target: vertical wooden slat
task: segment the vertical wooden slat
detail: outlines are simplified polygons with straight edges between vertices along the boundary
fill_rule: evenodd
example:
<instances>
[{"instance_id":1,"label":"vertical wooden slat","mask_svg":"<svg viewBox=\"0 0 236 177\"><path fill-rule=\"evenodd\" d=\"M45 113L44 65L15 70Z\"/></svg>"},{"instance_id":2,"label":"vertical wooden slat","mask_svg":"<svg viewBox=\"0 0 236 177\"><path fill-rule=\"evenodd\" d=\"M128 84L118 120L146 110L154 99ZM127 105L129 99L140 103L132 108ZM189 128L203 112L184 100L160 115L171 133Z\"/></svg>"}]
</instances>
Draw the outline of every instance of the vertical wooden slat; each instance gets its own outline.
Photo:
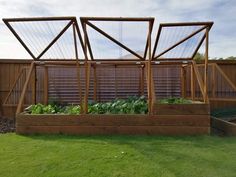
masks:
<instances>
[{"instance_id":1,"label":"vertical wooden slat","mask_svg":"<svg viewBox=\"0 0 236 177\"><path fill-rule=\"evenodd\" d=\"M93 72L94 84L93 88L94 87L93 97L94 101L97 101L97 76L96 65L93 66Z\"/></svg>"},{"instance_id":2,"label":"vertical wooden slat","mask_svg":"<svg viewBox=\"0 0 236 177\"><path fill-rule=\"evenodd\" d=\"M191 82L191 99L194 100L195 100L195 76L193 68L193 65L191 65L191 80L190 78Z\"/></svg>"},{"instance_id":3,"label":"vertical wooden slat","mask_svg":"<svg viewBox=\"0 0 236 177\"><path fill-rule=\"evenodd\" d=\"M48 103L48 67L46 66L44 66L44 104L47 105Z\"/></svg>"},{"instance_id":4,"label":"vertical wooden slat","mask_svg":"<svg viewBox=\"0 0 236 177\"><path fill-rule=\"evenodd\" d=\"M32 84L32 88L31 86L32 92L32 103L35 104L36 104L36 94L37 80L37 72L36 65L34 65L33 71Z\"/></svg>"},{"instance_id":5,"label":"vertical wooden slat","mask_svg":"<svg viewBox=\"0 0 236 177\"><path fill-rule=\"evenodd\" d=\"M212 81L211 79L212 87L212 98L215 98L216 94L215 96L216 82L216 76L215 69L215 65L211 65L212 69Z\"/></svg>"},{"instance_id":6,"label":"vertical wooden slat","mask_svg":"<svg viewBox=\"0 0 236 177\"><path fill-rule=\"evenodd\" d=\"M88 113L88 101L89 91L90 77L90 70L91 64L86 62L85 68L86 70L86 81L85 92L84 103L84 107L85 113Z\"/></svg>"},{"instance_id":7,"label":"vertical wooden slat","mask_svg":"<svg viewBox=\"0 0 236 177\"><path fill-rule=\"evenodd\" d=\"M4 101L3 104L7 104L8 102L8 100L11 94L15 94L13 93L14 91L14 89L16 89L15 91L16 92L20 91L18 90L16 88L17 84L18 81L19 83L20 78L23 74L24 70L24 68L21 68L21 69L17 76L16 75L16 79L15 79L13 84ZM15 101L14 99L13 101Z\"/></svg>"},{"instance_id":8,"label":"vertical wooden slat","mask_svg":"<svg viewBox=\"0 0 236 177\"><path fill-rule=\"evenodd\" d=\"M151 55L151 25L149 21L148 41L148 65L147 70L148 68L148 84L147 82L148 86L148 113L151 114L152 112L152 80L151 76L152 78L151 63L151 58L152 60Z\"/></svg>"},{"instance_id":9,"label":"vertical wooden slat","mask_svg":"<svg viewBox=\"0 0 236 177\"><path fill-rule=\"evenodd\" d=\"M186 68L182 66L181 69L181 96L184 98L186 98Z\"/></svg>"},{"instance_id":10,"label":"vertical wooden slat","mask_svg":"<svg viewBox=\"0 0 236 177\"><path fill-rule=\"evenodd\" d=\"M209 27L207 27L206 30L206 37L205 52L205 61L204 76L204 102L207 103L209 102L208 98L207 94L208 96L208 81L207 83L208 77L207 79L208 75L208 52L209 36Z\"/></svg>"},{"instance_id":11,"label":"vertical wooden slat","mask_svg":"<svg viewBox=\"0 0 236 177\"><path fill-rule=\"evenodd\" d=\"M115 65L114 72L115 88L115 97L116 99L118 95L117 91L118 93L117 89L118 90L117 86L118 88L117 77L117 65Z\"/></svg>"},{"instance_id":12,"label":"vertical wooden slat","mask_svg":"<svg viewBox=\"0 0 236 177\"><path fill-rule=\"evenodd\" d=\"M84 113L88 113L88 103L89 87L90 68L90 64L88 64L88 58L87 53L88 41L87 41L88 39L86 33L84 33L85 53L85 65L84 63L85 71L85 90L84 105ZM84 31L86 31L86 24L84 23L82 23Z\"/></svg>"},{"instance_id":13,"label":"vertical wooden slat","mask_svg":"<svg viewBox=\"0 0 236 177\"><path fill-rule=\"evenodd\" d=\"M143 95L144 95L144 73L145 75L144 70L145 65L143 66L141 66L140 71L141 69L140 76L140 96Z\"/></svg>"}]
</instances>

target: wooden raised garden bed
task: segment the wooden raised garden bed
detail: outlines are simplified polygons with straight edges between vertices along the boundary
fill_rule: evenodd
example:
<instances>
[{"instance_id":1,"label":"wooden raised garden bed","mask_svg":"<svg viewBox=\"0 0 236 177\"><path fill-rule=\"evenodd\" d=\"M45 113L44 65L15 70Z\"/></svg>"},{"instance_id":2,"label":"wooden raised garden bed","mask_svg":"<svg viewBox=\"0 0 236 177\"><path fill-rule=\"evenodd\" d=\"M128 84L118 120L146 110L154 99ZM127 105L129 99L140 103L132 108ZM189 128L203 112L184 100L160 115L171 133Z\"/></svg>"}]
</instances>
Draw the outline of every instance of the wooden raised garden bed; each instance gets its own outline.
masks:
<instances>
[{"instance_id":1,"label":"wooden raised garden bed","mask_svg":"<svg viewBox=\"0 0 236 177\"><path fill-rule=\"evenodd\" d=\"M211 120L211 126L213 130L214 131L219 134L227 136L236 136L236 122L235 120L231 121L221 120L223 119L212 117Z\"/></svg>"},{"instance_id":2,"label":"wooden raised garden bed","mask_svg":"<svg viewBox=\"0 0 236 177\"><path fill-rule=\"evenodd\" d=\"M20 134L32 134L36 133L51 134L81 134L85 135L102 134L135 134L158 135L190 135L209 134L210 128L210 117L207 115L108 115L104 114L98 115L89 114L85 115L46 115L18 114L16 117L16 132Z\"/></svg>"},{"instance_id":3,"label":"wooden raised garden bed","mask_svg":"<svg viewBox=\"0 0 236 177\"><path fill-rule=\"evenodd\" d=\"M153 106L153 114L156 115L190 115L188 116L195 115L200 115L204 117L209 117L210 113L210 111L209 104L200 103L184 104L163 104L155 103Z\"/></svg>"}]
</instances>

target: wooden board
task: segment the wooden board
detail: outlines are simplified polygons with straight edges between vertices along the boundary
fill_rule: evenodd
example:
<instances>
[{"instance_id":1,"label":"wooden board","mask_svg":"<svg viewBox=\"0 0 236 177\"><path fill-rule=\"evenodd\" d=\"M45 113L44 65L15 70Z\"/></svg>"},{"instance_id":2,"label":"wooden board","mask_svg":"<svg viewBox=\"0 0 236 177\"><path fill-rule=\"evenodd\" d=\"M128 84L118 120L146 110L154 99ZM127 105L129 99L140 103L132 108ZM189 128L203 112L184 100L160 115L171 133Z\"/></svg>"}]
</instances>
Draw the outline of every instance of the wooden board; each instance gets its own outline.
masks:
<instances>
[{"instance_id":1,"label":"wooden board","mask_svg":"<svg viewBox=\"0 0 236 177\"><path fill-rule=\"evenodd\" d=\"M209 104L173 104L161 104L155 103L153 106L153 114L158 115L209 115L210 113L210 111Z\"/></svg>"},{"instance_id":2,"label":"wooden board","mask_svg":"<svg viewBox=\"0 0 236 177\"><path fill-rule=\"evenodd\" d=\"M232 136L236 136L236 124L231 122L226 121L218 118L212 117L211 120L211 126L212 128L217 130L221 132L223 135Z\"/></svg>"},{"instance_id":3,"label":"wooden board","mask_svg":"<svg viewBox=\"0 0 236 177\"><path fill-rule=\"evenodd\" d=\"M51 125L56 126L67 125L94 126L152 126L163 125L174 126L178 125L197 126L210 126L210 117L206 115L174 115L170 116L164 115L159 116L137 115L18 115L16 121L16 126L38 126Z\"/></svg>"},{"instance_id":4,"label":"wooden board","mask_svg":"<svg viewBox=\"0 0 236 177\"><path fill-rule=\"evenodd\" d=\"M75 134L146 134L169 135L190 135L205 134L209 134L210 124L210 119L209 115L142 115L77 115L32 115L18 114L16 118L16 132L22 134L45 133L49 134L52 133Z\"/></svg>"},{"instance_id":5,"label":"wooden board","mask_svg":"<svg viewBox=\"0 0 236 177\"><path fill-rule=\"evenodd\" d=\"M17 133L22 134L33 134L37 133L42 134L70 134L91 135L99 135L104 134L108 135L119 134L140 135L175 135L173 136L182 135L196 135L209 134L211 128L207 127L203 127L183 126L17 126L16 129Z\"/></svg>"}]
</instances>

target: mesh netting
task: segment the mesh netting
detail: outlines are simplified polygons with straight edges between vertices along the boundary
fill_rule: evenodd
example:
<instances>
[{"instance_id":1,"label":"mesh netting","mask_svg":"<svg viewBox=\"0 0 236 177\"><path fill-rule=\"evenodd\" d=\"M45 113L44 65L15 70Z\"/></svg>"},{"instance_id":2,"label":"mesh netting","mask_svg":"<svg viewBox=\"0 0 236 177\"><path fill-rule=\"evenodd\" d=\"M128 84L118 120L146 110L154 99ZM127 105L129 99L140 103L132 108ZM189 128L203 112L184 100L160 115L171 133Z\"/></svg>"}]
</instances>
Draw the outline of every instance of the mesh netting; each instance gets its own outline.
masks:
<instances>
[{"instance_id":1,"label":"mesh netting","mask_svg":"<svg viewBox=\"0 0 236 177\"><path fill-rule=\"evenodd\" d=\"M58 20L54 21L20 21L8 22L21 39L33 54L37 58L43 51L52 41L66 26L71 20ZM75 59L75 50L73 34L73 26L71 25L62 35L40 58L43 59ZM77 46L78 50L79 58L84 58L84 57L81 45L77 35Z\"/></svg>"},{"instance_id":2,"label":"mesh netting","mask_svg":"<svg viewBox=\"0 0 236 177\"><path fill-rule=\"evenodd\" d=\"M148 22L139 22L109 21L92 21L91 23L106 33L113 38L129 48L143 58L147 40L148 30ZM137 59L138 57L121 47L88 25L88 37L91 44L92 51L95 59Z\"/></svg>"},{"instance_id":3,"label":"mesh netting","mask_svg":"<svg viewBox=\"0 0 236 177\"><path fill-rule=\"evenodd\" d=\"M204 25L196 26L160 26L161 30L160 32L160 36L158 42L155 53L154 54L154 58L183 58L192 58L193 55L198 46L198 45L204 36L205 32L205 30L200 30L204 28ZM190 36L195 33L195 32L197 33L188 39L185 39L189 36ZM182 41L181 43L179 42Z\"/></svg>"}]
</instances>

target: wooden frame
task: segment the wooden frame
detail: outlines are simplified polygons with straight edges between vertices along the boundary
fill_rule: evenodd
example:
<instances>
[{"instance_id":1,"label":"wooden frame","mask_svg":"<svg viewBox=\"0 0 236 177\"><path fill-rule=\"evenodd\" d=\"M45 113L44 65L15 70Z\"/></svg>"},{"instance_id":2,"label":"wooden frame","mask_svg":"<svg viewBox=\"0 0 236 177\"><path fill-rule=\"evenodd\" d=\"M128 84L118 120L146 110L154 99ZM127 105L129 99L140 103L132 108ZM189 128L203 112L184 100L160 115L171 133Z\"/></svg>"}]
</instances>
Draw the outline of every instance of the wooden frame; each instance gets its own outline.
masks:
<instances>
[{"instance_id":1,"label":"wooden frame","mask_svg":"<svg viewBox=\"0 0 236 177\"><path fill-rule=\"evenodd\" d=\"M84 51L84 47L82 37L79 28L76 18L77 17L34 17L30 18L4 18L3 21L7 26L13 34L18 40L21 44L34 60L40 60L40 59L55 43L67 30L69 27L73 26L73 31L75 27L75 29L77 32L78 37L83 51ZM38 56L35 56L19 35L15 30L10 23L19 22L36 22L38 21L69 21L67 24L52 40L40 53ZM73 38L75 38L75 35L73 35ZM75 43L74 45L76 45Z\"/></svg>"},{"instance_id":2,"label":"wooden frame","mask_svg":"<svg viewBox=\"0 0 236 177\"><path fill-rule=\"evenodd\" d=\"M161 24L156 39L153 51L151 47L151 36L153 28L154 18L127 18L105 17L81 17L80 19L84 34L83 41L76 18L74 17L56 18L30 18L8 19L3 20L12 32L31 56L34 60L31 64L22 92L17 109L17 132L20 133L72 133L85 134L94 132L100 134L126 133L131 134L169 134L174 135L191 134L209 134L209 108L207 91L208 51L209 31L213 23L211 22ZM93 66L94 84L96 86L96 66L101 65L105 66L111 64L115 66L134 65L141 68L140 81L140 93L144 93L144 66L146 70L146 75L148 98L148 115L88 115L88 104L90 77L90 71ZM74 116L64 115L29 115L21 114L23 107L25 94L34 70L38 65L44 65L45 70L44 87L45 91L44 98L44 102L46 105L48 97L47 93L48 87L48 75L47 66L58 66L74 65L77 69L78 84L82 114ZM156 103L156 98L153 77L153 65L186 65L192 67L191 73L192 98L194 99L195 76L200 87L204 100L204 104L180 105L160 105ZM10 22L33 21L46 21L57 20L69 20L67 24L38 56L34 56L33 54L10 25ZM104 31L100 29L92 23L94 21L105 21L148 22L148 27L147 40L145 44L144 56L140 55L111 36ZM200 75L195 62L190 58L170 58L166 59L160 57L164 54L203 30L206 30L204 37L196 46L195 53L205 39L206 41L205 51L204 76L203 80ZM107 59L97 60L93 55L92 50L87 32L87 26L89 26L125 50L137 57L139 59L116 59L118 60ZM73 28L74 49L75 55L75 61L41 60L41 56L46 53L65 32L69 27ZM202 27L167 49L157 56L155 56L155 52L161 32L161 27L192 26L200 26ZM80 69L82 64L85 69L85 91L83 96L80 81ZM78 58L78 51L77 40L79 40L85 56L84 60ZM191 113L184 112L183 106L188 107ZM94 88L94 99L96 99L96 87ZM200 107L203 113L195 112ZM59 117L62 122L54 120ZM62 123L67 124L66 126L58 125ZM39 125L45 128L34 127ZM160 126L169 127L166 129ZM178 113L174 112L179 109ZM159 61L155 61L156 57ZM42 119L46 117L46 121ZM38 121L34 121L35 117ZM90 130L93 126L94 130Z\"/></svg>"},{"instance_id":3,"label":"wooden frame","mask_svg":"<svg viewBox=\"0 0 236 177\"><path fill-rule=\"evenodd\" d=\"M88 34L86 29L86 25L90 26L92 28L98 32L102 35L110 40L119 46L135 56L140 60L145 60L149 46L148 37L152 32L154 20L154 18L137 18L119 17L80 17L80 19L83 29L85 35L84 37L87 41L88 50L91 58L91 60L98 60L94 58L92 50L90 43ZM146 44L145 47L144 56L140 56L137 52L135 52L132 50L127 46L118 41L114 38L108 34L104 31L99 28L92 23L90 22L93 21L103 21L107 22L111 21L115 21L120 22L118 21L133 22L148 22L149 24ZM113 60L119 61L119 59L115 59Z\"/></svg>"},{"instance_id":4,"label":"wooden frame","mask_svg":"<svg viewBox=\"0 0 236 177\"><path fill-rule=\"evenodd\" d=\"M155 59L159 59L163 60L159 57L161 56L169 51L173 49L179 45L192 37L200 32L204 30L209 31L211 28L213 24L213 22L186 22L182 23L161 23L159 26L159 27L156 38L152 55L153 60ZM162 29L165 27L181 27L179 26L183 27L188 26L201 26L203 27L195 31L191 34L182 39L171 46L170 47L159 54L157 56L155 55L158 44L161 34ZM205 34L197 45L196 43L196 47L195 50L190 58L193 59L193 58L202 44L204 40L206 37L206 35ZM168 60L168 58L163 58L163 59ZM179 59L184 59L182 58L176 58Z\"/></svg>"},{"instance_id":5,"label":"wooden frame","mask_svg":"<svg viewBox=\"0 0 236 177\"><path fill-rule=\"evenodd\" d=\"M154 135L196 135L209 134L210 130L210 118L200 115L194 115L190 116L186 115L131 115L92 115L88 114L80 115L34 115L18 114L16 121L16 132L19 134L33 134L37 133L44 134L55 134L98 135L104 134L109 135L115 134Z\"/></svg>"}]
</instances>

